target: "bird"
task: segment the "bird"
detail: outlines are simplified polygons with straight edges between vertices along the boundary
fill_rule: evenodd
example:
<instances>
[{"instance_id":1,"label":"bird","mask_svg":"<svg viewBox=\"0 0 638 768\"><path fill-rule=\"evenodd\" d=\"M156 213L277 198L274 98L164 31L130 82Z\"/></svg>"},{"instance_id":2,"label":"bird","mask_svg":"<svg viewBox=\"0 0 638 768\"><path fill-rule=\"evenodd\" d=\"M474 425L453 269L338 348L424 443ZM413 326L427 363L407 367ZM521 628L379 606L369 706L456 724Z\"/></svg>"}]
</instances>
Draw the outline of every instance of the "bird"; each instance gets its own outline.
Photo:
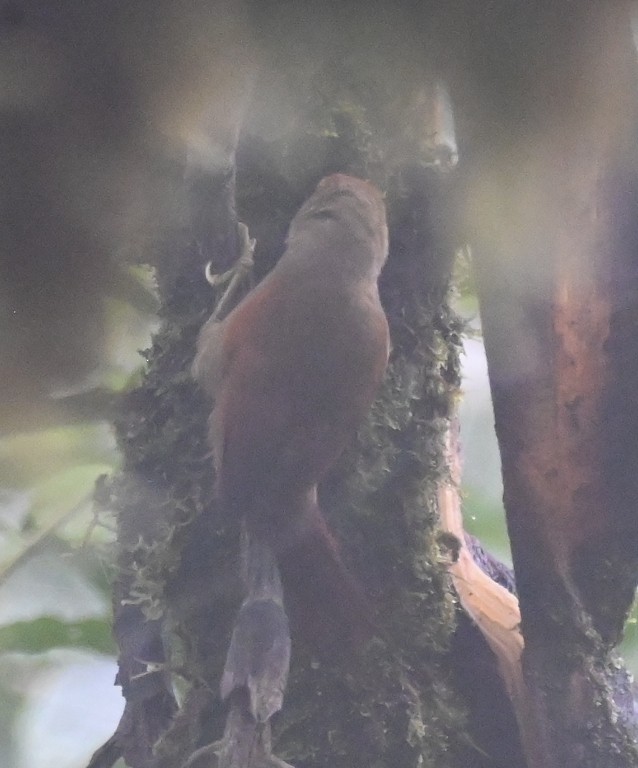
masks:
<instances>
[{"instance_id":1,"label":"bird","mask_svg":"<svg viewBox=\"0 0 638 768\"><path fill-rule=\"evenodd\" d=\"M390 348L388 322L380 301L378 279L388 255L388 231L383 193L371 182L342 173L324 177L290 223L285 251L270 273L220 322L215 315L200 330L192 371L194 378L214 400L208 431L216 477L216 491L223 513L240 520L251 540L270 548L281 579L284 606L293 627L314 650L337 645L357 646L374 634L374 615L362 587L345 565L335 536L329 529L319 505L317 488L352 439L373 403L384 376ZM271 605L279 605L280 584L273 584ZM243 603L244 614L250 607L250 594ZM256 599L263 600L263 583ZM254 623L249 643L254 646ZM235 647L233 658L243 656Z\"/></svg>"}]
</instances>

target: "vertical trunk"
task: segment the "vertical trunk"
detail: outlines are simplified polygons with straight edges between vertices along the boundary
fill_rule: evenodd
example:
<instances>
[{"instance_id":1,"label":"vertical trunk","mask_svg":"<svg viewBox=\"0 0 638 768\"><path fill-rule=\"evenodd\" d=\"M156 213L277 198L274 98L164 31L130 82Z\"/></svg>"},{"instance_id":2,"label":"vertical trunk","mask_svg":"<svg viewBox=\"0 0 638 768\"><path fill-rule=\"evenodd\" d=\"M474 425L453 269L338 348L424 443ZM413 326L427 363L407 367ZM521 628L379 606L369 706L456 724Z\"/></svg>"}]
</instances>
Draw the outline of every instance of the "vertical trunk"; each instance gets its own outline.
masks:
<instances>
[{"instance_id":1,"label":"vertical trunk","mask_svg":"<svg viewBox=\"0 0 638 768\"><path fill-rule=\"evenodd\" d=\"M638 307L637 230L634 222L638 180L635 170L636 60L626 3L576 9L553 47L536 52L536 80L519 102L520 118L504 137L492 134L493 148L475 141L470 216L497 431L502 459L506 510L520 600L525 646L523 664L535 740L527 755L530 767L633 766L638 756L630 725L623 721L609 688L615 674L612 650L620 639L638 577L638 526L635 460L638 451L637 402L629 382L635 380L638 351L635 328ZM487 114L476 120L477 125L489 123L489 104L482 105ZM536 119L542 111L547 122L540 126Z\"/></svg>"},{"instance_id":2,"label":"vertical trunk","mask_svg":"<svg viewBox=\"0 0 638 768\"><path fill-rule=\"evenodd\" d=\"M417 168L395 174L388 192L392 246L381 292L392 328L394 349L389 373L379 400L359 435L321 491L321 503L348 563L378 607L379 637L356 659L344 652L317 659L293 635L292 664L284 706L273 722L273 752L297 766L413 766L433 764L455 768L474 749L463 741L463 714L440 667L455 615L436 538L436 491L445 470L443 451L447 420L458 383L458 328L446 302L453 249L441 224L450 181L432 168ZM128 712L147 711L153 695L168 696L171 706L156 730L147 734L142 716L132 730L126 717L120 729L135 768L174 768L222 735L227 708L218 693L233 620L242 597L239 583L237 522L222 519L212 493L212 465L204 437L210 404L205 404L187 375L197 322L202 320L205 301L195 268L196 253L187 252L175 281L172 264L159 278L165 294L164 325L148 354L149 367L142 386L131 396L129 411L121 418L120 432L125 456L125 474L119 485L121 575L117 594L136 605L116 607L116 634L125 641L127 616L140 636L149 631L160 653L152 659L136 659L137 647L127 646L122 657L122 678L133 664ZM366 167L367 155L352 139L352 124L346 139L296 134L268 144L246 135L238 153L238 206L258 244L255 255L258 275L281 254L284 230L308 190L339 161L343 170ZM185 699L174 717L168 675L175 667L187 685ZM308 143L318 146L315 165L308 163ZM215 761L213 749L200 752L197 760Z\"/></svg>"}]
</instances>

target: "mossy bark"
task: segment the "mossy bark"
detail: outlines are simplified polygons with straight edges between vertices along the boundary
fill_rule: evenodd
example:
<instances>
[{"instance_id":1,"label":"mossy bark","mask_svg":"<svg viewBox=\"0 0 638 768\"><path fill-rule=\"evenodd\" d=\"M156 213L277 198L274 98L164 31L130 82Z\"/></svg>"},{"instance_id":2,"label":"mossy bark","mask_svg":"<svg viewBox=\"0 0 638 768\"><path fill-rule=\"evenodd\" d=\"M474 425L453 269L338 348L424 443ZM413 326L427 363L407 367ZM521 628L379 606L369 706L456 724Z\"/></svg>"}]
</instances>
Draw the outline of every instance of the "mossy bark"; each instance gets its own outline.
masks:
<instances>
[{"instance_id":1,"label":"mossy bark","mask_svg":"<svg viewBox=\"0 0 638 768\"><path fill-rule=\"evenodd\" d=\"M354 107L333 107L329 133L306 116L305 129L269 142L245 134L237 156L238 210L257 241L256 274L264 274L282 252L287 224L320 177L336 169L372 176L387 189L392 250L380 289L391 327L393 350L385 383L366 423L320 491L322 507L349 563L378 609L379 634L360 655L315 659L293 635L293 662L284 707L273 723L274 753L297 766L458 766L475 750L464 737L464 711L454 692L445 663L455 613L445 568L445 554L437 540L436 489L446 470L443 457L444 436L459 384L460 325L447 303L454 247L445 210L453 181L426 164L383 170L369 127ZM227 707L219 701L218 687L235 614L241 598L238 561L238 521L222 520L214 498L212 461L205 437L210 405L188 376L197 331L216 299L203 279L196 251L185 240L174 249L174 261L158 260L163 323L146 355L148 364L142 385L128 398L128 407L117 423L125 470L111 485L119 522L120 574L116 588L116 633L122 650L120 678L127 696L131 724L124 752L133 767L167 768L182 764L194 750L221 737ZM169 680L172 675L186 689L185 698L177 709Z\"/></svg>"}]
</instances>

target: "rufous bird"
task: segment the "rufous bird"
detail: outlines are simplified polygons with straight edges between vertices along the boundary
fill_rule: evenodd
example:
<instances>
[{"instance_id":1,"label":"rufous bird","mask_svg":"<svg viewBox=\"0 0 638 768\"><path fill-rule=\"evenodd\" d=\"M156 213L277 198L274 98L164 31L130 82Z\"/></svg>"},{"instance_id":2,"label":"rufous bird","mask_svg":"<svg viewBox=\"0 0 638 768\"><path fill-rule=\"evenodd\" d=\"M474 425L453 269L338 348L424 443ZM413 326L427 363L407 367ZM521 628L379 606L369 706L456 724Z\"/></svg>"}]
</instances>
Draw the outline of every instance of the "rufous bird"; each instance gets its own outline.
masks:
<instances>
[{"instance_id":1,"label":"rufous bird","mask_svg":"<svg viewBox=\"0 0 638 768\"><path fill-rule=\"evenodd\" d=\"M221 322L210 319L201 330L192 373L214 400L209 439L213 450L218 496L225 513L241 519L250 538L270 546L282 577L284 604L293 624L316 649L326 641L358 644L373 632L373 620L363 591L345 566L317 503L317 486L337 460L369 410L384 375L389 353L389 328L380 301L377 282L387 256L388 238L385 207L380 191L369 182L338 173L324 178L291 222L285 252L269 275Z\"/></svg>"}]
</instances>

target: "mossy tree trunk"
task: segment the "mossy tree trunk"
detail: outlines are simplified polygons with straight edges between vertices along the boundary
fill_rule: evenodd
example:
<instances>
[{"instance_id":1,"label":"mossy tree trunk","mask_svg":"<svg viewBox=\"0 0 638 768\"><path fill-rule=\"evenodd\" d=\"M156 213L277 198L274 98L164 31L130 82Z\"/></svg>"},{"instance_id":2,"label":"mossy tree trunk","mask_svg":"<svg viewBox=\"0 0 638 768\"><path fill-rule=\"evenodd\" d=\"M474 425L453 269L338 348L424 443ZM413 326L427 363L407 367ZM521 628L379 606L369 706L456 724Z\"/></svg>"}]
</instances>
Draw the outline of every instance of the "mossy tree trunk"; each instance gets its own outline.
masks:
<instances>
[{"instance_id":1,"label":"mossy tree trunk","mask_svg":"<svg viewBox=\"0 0 638 768\"><path fill-rule=\"evenodd\" d=\"M449 679L445 660L454 623L454 606L444 565L450 554L437 540L436 491L446 472L442 449L459 382L460 326L447 304L454 246L445 212L453 179L426 163L385 170L364 123L348 108L332 110L333 130L325 132L307 114L302 128L271 142L245 134L237 153L237 197L239 214L257 240L256 273L261 276L282 252L287 224L322 175L337 170L371 177L387 189L392 250L380 289L391 327L393 350L384 386L366 424L320 491L321 502L349 565L366 589L378 611L379 636L355 658L346 652L317 659L293 636L293 663L284 706L273 725L275 754L297 766L456 766L467 763L467 754L483 760L464 735L464 711ZM210 406L188 375L198 329L216 301L188 235L168 259L158 260L163 322L147 354L148 366L142 385L132 393L117 428L126 465L110 489L119 520L120 576L116 585L115 630L121 649L120 676L127 698L127 709L117 739L128 762L135 768L180 766L196 749L221 737L227 708L219 699L218 688L234 617L241 598L238 555L238 522L222 519L214 497L212 464L205 434ZM178 708L169 681L171 674L187 691ZM232 206L221 204L218 215L233 218ZM221 230L233 230L222 219Z\"/></svg>"}]
</instances>

